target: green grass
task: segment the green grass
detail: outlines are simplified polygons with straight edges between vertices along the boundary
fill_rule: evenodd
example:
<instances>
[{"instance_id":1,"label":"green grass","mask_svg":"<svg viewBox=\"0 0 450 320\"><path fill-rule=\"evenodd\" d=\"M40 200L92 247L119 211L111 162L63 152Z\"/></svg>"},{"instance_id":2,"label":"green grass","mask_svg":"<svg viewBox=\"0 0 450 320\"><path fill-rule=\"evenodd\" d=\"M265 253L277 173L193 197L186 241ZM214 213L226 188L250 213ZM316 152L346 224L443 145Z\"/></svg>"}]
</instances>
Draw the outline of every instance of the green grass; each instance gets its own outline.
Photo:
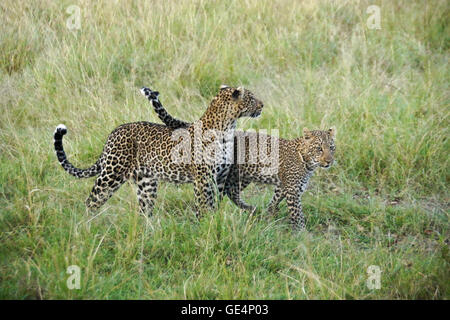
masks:
<instances>
[{"instance_id":1,"label":"green grass","mask_svg":"<svg viewBox=\"0 0 450 320\"><path fill-rule=\"evenodd\" d=\"M24 299L113 299L187 299L446 299L450 298L449 237L449 82L449 6L447 1L377 1L381 9L381 30L368 30L366 9L373 1L252 1L241 1L57 2L1 2L0 59L0 297ZM239 128L278 129L280 137L293 138L300 135L303 127L313 129L337 127L337 163L329 170L318 170L303 198L308 233L291 233L287 223L287 209L284 202L277 218L264 213L273 188L252 185L243 196L261 209L253 217L239 211L229 200L222 201L218 210L197 223L193 217L193 187L162 184L153 217L148 221L139 215L134 187L126 184L106 204L101 215L90 221L83 205L94 181L75 179L62 170L53 152L52 133L57 124L65 123L70 131L64 142L70 160L80 168L94 164L110 131L120 124L140 120L160 122L138 90L143 84L161 92L161 100L172 114L189 122L199 118L222 83L250 88L266 104L261 118L239 120ZM81 6L81 30L66 29L67 6L75 4ZM370 290L366 285L368 266L377 264L382 270L380 290ZM69 290L66 285L68 265L81 267L81 290Z\"/></svg>"}]
</instances>

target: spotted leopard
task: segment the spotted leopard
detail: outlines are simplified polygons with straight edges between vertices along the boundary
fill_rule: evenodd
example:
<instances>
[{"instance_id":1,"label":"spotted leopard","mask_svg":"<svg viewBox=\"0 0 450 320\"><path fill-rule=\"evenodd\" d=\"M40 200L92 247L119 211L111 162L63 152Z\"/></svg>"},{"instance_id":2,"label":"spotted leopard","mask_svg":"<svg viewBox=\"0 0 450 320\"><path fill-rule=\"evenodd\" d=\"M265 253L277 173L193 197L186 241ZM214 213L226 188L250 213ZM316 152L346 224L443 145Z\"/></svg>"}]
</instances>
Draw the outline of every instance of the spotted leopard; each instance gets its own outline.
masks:
<instances>
[{"instance_id":1,"label":"spotted leopard","mask_svg":"<svg viewBox=\"0 0 450 320\"><path fill-rule=\"evenodd\" d=\"M86 178L98 175L93 188L85 204L91 212L101 207L124 182L130 179L137 185L137 195L141 212L151 214L157 194L158 185L160 181L167 181L177 183L193 182L196 207L196 213L198 217L208 209L215 209L215 192L217 183L223 183L231 165L226 159L233 147L233 137L236 125L237 119L241 117L256 117L260 115L264 104L259 100L247 89L222 86L201 118L187 128L188 138L197 143L198 148L193 148L188 155L192 158L198 160L187 163L176 161L173 156L174 150L179 143L179 139L174 138L176 129L164 125L147 122L138 122L123 124L112 131L108 137L100 157L94 165L87 169L77 169L68 160L64 151L62 140L67 131L65 125L59 125L54 132L54 146L58 160L64 169L70 174L78 178ZM214 157L202 157L202 152L212 144L216 146ZM158 94L145 87L140 91L151 100ZM202 138L209 132L214 132L223 134L209 136L209 142Z\"/></svg>"}]
</instances>

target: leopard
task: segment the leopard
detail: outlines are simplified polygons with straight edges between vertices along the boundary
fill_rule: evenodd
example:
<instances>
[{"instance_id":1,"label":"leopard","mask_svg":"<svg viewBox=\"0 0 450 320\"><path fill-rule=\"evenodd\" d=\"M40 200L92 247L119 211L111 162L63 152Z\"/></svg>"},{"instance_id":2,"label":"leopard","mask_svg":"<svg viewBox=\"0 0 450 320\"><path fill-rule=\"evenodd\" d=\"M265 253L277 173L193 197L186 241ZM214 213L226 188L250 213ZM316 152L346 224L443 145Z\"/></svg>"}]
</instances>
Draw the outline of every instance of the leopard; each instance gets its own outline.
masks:
<instances>
[{"instance_id":1,"label":"leopard","mask_svg":"<svg viewBox=\"0 0 450 320\"><path fill-rule=\"evenodd\" d=\"M252 182L261 184L274 185L274 194L267 208L268 214L275 215L279 210L279 205L282 200L286 199L292 230L304 230L306 226L306 220L303 212L301 199L315 170L320 167L328 169L332 166L336 149L335 140L336 131L334 127L327 130L311 130L303 128L301 137L293 139L286 139L255 132L235 130L234 140L234 162L230 169L223 187L219 192L221 196L225 195L240 208L247 211L254 212L257 208L246 203L241 196L241 192ZM162 122L171 128L184 128L189 127L189 123L172 117L163 106L159 98L159 92L156 93L151 100L153 108ZM276 149L275 153L271 152ZM263 150L262 154L259 150Z\"/></svg>"},{"instance_id":2,"label":"leopard","mask_svg":"<svg viewBox=\"0 0 450 320\"><path fill-rule=\"evenodd\" d=\"M157 190L160 182L185 183L194 183L195 213L198 219L207 211L216 209L216 200L217 184L224 184L231 165L227 158L231 153L237 120L244 117L256 118L261 114L264 104L249 90L242 87L233 87L222 85L201 117L186 128L187 137L180 137L175 134L177 129L165 125L142 121L122 124L113 130L108 136L98 160L88 169L77 169L68 159L63 147L63 137L68 131L64 124L58 125L54 132L54 148L59 163L66 172L77 178L87 178L97 176L92 189L85 202L88 211L95 212L118 190L123 183L129 180L137 186L136 190L140 212L150 217L157 197ZM197 161L180 161L174 155L181 138L196 142L198 146L187 151L182 155ZM158 94L143 86L140 91L150 100L155 98ZM211 145L216 146L212 157L206 151ZM207 136L210 131L219 134Z\"/></svg>"}]
</instances>

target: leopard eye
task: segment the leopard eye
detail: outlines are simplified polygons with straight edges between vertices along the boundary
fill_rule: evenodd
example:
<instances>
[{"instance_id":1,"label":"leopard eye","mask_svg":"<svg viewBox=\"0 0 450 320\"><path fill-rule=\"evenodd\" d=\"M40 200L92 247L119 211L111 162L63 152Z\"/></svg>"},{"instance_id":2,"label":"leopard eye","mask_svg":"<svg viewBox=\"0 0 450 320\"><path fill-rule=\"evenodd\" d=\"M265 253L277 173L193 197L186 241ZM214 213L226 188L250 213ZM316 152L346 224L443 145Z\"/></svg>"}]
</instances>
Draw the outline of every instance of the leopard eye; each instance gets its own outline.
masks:
<instances>
[{"instance_id":1,"label":"leopard eye","mask_svg":"<svg viewBox=\"0 0 450 320\"><path fill-rule=\"evenodd\" d=\"M333 151L335 151L335 146L330 146L330 150Z\"/></svg>"},{"instance_id":2,"label":"leopard eye","mask_svg":"<svg viewBox=\"0 0 450 320\"><path fill-rule=\"evenodd\" d=\"M322 147L318 147L316 148L318 152L322 152L323 151Z\"/></svg>"}]
</instances>

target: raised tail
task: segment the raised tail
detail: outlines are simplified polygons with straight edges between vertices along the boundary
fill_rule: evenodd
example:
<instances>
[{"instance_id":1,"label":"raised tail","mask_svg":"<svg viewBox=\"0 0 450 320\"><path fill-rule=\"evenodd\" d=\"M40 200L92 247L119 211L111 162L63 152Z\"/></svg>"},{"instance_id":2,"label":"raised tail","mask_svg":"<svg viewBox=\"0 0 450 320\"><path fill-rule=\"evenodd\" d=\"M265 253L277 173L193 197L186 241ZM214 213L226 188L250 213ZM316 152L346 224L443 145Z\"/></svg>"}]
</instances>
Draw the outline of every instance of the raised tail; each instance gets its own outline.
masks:
<instances>
[{"instance_id":1,"label":"raised tail","mask_svg":"<svg viewBox=\"0 0 450 320\"><path fill-rule=\"evenodd\" d=\"M158 98L159 92L152 90L146 87L142 87L140 90L143 95L147 97L147 99L151 102L154 109L161 121L169 127L174 128L185 128L191 125L190 123L179 120L171 116L165 109L162 105Z\"/></svg>"},{"instance_id":2,"label":"raised tail","mask_svg":"<svg viewBox=\"0 0 450 320\"><path fill-rule=\"evenodd\" d=\"M54 146L58 160L65 171L74 176L78 178L87 178L95 176L100 173L101 169L100 164L100 159L91 167L87 169L79 169L73 166L68 160L63 148L63 142L62 144L63 137L67 132L66 125L61 124L56 127L54 134Z\"/></svg>"}]
</instances>

